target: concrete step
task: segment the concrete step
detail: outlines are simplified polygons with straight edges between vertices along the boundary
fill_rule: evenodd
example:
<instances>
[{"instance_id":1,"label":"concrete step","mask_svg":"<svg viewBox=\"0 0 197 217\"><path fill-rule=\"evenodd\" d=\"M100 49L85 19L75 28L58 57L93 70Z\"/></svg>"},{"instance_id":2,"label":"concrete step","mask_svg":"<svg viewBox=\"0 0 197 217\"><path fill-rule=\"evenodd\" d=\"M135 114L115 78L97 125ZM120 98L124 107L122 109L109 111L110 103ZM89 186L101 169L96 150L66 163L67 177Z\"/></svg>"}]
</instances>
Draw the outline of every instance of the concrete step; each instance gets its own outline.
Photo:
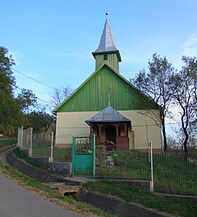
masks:
<instances>
[{"instance_id":1,"label":"concrete step","mask_svg":"<svg viewBox=\"0 0 197 217\"><path fill-rule=\"evenodd\" d=\"M51 182L46 184L53 189L57 189L58 191L64 195L67 194L72 193L76 193L80 191L81 186L72 186L66 185L63 183L53 183Z\"/></svg>"}]
</instances>

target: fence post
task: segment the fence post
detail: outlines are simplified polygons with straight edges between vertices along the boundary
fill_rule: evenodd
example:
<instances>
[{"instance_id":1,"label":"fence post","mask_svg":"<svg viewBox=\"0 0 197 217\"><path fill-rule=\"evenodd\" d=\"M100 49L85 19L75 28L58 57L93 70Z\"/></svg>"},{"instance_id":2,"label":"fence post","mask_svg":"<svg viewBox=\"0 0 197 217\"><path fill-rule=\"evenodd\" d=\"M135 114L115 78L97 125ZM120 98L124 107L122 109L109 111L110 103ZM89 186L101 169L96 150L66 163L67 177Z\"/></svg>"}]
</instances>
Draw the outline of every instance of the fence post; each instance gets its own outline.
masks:
<instances>
[{"instance_id":1,"label":"fence post","mask_svg":"<svg viewBox=\"0 0 197 217\"><path fill-rule=\"evenodd\" d=\"M19 127L18 126L18 130L17 143L17 147L20 147L21 133L21 131Z\"/></svg>"},{"instance_id":2,"label":"fence post","mask_svg":"<svg viewBox=\"0 0 197 217\"><path fill-rule=\"evenodd\" d=\"M74 136L72 138L72 175L74 178L75 174L75 150L76 140Z\"/></svg>"},{"instance_id":3,"label":"fence post","mask_svg":"<svg viewBox=\"0 0 197 217\"><path fill-rule=\"evenodd\" d=\"M28 156L31 157L32 157L32 153L33 155L32 150L32 140L33 128L30 128L30 135L29 140L30 144L29 145Z\"/></svg>"},{"instance_id":4,"label":"fence post","mask_svg":"<svg viewBox=\"0 0 197 217\"><path fill-rule=\"evenodd\" d=\"M150 191L153 192L154 192L154 181L153 166L153 157L152 146L152 142L149 143L150 149L150 157L151 171L151 176Z\"/></svg>"},{"instance_id":5,"label":"fence post","mask_svg":"<svg viewBox=\"0 0 197 217\"><path fill-rule=\"evenodd\" d=\"M51 150L49 160L49 162L53 162L53 141L54 135L52 131L51 136L51 144L50 148Z\"/></svg>"},{"instance_id":6,"label":"fence post","mask_svg":"<svg viewBox=\"0 0 197 217\"><path fill-rule=\"evenodd\" d=\"M92 143L92 156L93 160L92 165L93 169L92 167L92 175L94 179L95 175L95 136L93 133L92 137L92 141L91 139Z\"/></svg>"},{"instance_id":7,"label":"fence post","mask_svg":"<svg viewBox=\"0 0 197 217\"><path fill-rule=\"evenodd\" d=\"M18 128L18 132L17 145L20 149L22 149L23 143L23 126L20 128Z\"/></svg>"}]
</instances>

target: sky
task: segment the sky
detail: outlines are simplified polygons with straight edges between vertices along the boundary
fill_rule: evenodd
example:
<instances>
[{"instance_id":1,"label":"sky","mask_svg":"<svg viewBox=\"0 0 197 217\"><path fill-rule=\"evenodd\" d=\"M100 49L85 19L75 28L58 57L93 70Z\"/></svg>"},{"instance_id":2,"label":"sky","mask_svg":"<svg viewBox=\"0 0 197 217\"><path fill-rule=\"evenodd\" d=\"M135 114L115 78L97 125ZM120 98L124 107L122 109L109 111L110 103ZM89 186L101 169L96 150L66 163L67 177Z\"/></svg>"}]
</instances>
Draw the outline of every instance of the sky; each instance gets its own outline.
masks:
<instances>
[{"instance_id":1,"label":"sky","mask_svg":"<svg viewBox=\"0 0 197 217\"><path fill-rule=\"evenodd\" d=\"M124 76L127 80L134 78L137 73L144 68L147 69L148 62L152 57L153 53L157 52L162 57L166 56L171 63L180 70L182 63L181 59L182 55L191 56L197 56L197 0L191 0L108 0L74 0L70 1L66 0L0 0L0 46L6 47L13 56L16 64L13 68L18 88L24 88L31 89L38 98L40 104L46 106L50 100L55 88L60 89L61 87L70 86L74 90L91 75L95 69L95 61L91 53L97 49L106 19L105 12L109 13L108 18L117 48L121 52L122 61L120 64L120 74Z\"/></svg>"}]
</instances>

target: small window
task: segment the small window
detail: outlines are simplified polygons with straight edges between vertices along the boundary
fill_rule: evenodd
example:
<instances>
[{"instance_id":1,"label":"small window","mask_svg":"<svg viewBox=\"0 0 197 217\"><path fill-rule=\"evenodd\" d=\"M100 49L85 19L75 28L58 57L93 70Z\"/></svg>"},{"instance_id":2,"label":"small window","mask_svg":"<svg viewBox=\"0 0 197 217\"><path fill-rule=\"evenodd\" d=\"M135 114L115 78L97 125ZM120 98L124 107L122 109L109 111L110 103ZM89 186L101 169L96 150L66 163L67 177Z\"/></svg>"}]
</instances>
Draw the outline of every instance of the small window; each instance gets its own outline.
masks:
<instances>
[{"instance_id":1,"label":"small window","mask_svg":"<svg viewBox=\"0 0 197 217\"><path fill-rule=\"evenodd\" d=\"M108 55L106 54L104 54L104 60L107 60L108 59Z\"/></svg>"}]
</instances>

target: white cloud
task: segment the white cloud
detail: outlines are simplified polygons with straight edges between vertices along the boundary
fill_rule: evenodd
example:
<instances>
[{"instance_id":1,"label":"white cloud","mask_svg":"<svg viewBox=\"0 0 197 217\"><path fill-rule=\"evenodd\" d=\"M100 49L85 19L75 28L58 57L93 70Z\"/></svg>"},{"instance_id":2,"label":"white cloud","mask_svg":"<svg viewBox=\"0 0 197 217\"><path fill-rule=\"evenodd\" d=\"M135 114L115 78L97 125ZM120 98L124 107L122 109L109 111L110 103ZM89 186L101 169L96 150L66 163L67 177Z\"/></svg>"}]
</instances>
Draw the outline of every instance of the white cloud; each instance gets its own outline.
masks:
<instances>
[{"instance_id":1,"label":"white cloud","mask_svg":"<svg viewBox=\"0 0 197 217\"><path fill-rule=\"evenodd\" d=\"M197 54L197 33L193 33L186 41L183 45L183 49L182 51L183 55L190 56L196 56Z\"/></svg>"}]
</instances>

